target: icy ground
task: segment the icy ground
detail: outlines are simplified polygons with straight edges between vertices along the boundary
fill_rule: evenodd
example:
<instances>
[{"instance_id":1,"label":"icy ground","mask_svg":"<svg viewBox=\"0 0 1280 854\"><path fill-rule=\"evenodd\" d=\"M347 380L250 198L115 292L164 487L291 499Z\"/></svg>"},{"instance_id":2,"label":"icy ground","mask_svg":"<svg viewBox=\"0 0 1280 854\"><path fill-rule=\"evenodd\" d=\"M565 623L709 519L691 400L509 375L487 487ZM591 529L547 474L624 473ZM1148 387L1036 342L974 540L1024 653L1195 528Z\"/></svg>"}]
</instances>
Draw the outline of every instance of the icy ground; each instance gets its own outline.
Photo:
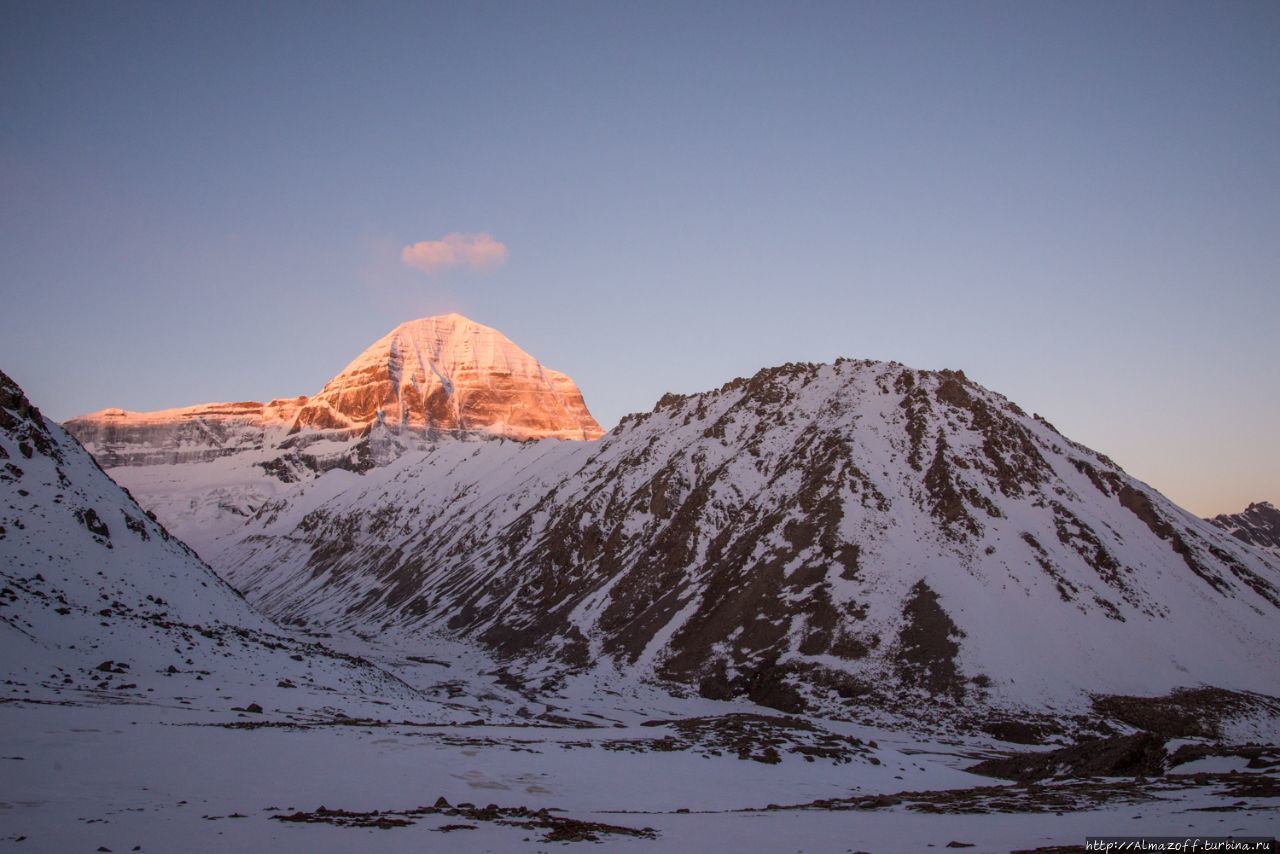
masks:
<instances>
[{"instance_id":1,"label":"icy ground","mask_svg":"<svg viewBox=\"0 0 1280 854\"><path fill-rule=\"evenodd\" d=\"M635 851L919 852L965 842L969 850L999 852L1081 843L1085 835L1275 835L1280 804L1273 773L1250 770L1242 758L1207 757L1172 770L1178 774L1203 773L1198 786L1188 777L1057 782L1034 791L961 770L1014 745L963 739L931 740L903 731L789 717L749 704L672 697L652 686L596 676L535 687L514 683L478 652L445 640L413 648L374 645L354 638L328 638L323 642L376 663L407 684L402 700L388 701L370 693L343 695L323 685L225 687L190 672L132 672L128 690L49 682L0 688L0 851L492 851L577 849ZM645 726L646 721L702 721Z\"/></svg>"}]
</instances>

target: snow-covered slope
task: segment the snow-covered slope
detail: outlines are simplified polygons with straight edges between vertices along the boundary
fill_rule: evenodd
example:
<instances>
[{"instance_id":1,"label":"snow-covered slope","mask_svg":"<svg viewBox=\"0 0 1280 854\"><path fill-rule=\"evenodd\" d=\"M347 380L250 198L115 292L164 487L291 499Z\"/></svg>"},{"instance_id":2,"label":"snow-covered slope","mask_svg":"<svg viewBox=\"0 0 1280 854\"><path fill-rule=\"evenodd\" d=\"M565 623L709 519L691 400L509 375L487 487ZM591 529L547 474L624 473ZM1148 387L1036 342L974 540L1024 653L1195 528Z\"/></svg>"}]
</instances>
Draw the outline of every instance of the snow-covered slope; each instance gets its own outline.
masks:
<instances>
[{"instance_id":1,"label":"snow-covered slope","mask_svg":"<svg viewBox=\"0 0 1280 854\"><path fill-rule=\"evenodd\" d=\"M421 449L439 441L486 439L596 439L602 434L571 378L545 367L499 332L453 313L404 323L366 349L317 394L268 402L217 403L145 413L108 409L69 420L64 425L122 485L126 486L176 535L205 555L212 541L241 525L250 514L294 484L335 468L361 472L389 462L409 448Z\"/></svg>"},{"instance_id":2,"label":"snow-covered slope","mask_svg":"<svg viewBox=\"0 0 1280 854\"><path fill-rule=\"evenodd\" d=\"M211 699L218 695L267 699L268 695L287 694L289 703L331 704L334 692L396 700L413 699L408 688L370 665L285 633L253 611L243 598L109 479L86 451L57 425L44 419L12 380L0 372L0 668L9 698L45 698L79 692L104 693L117 700L161 701Z\"/></svg>"},{"instance_id":3,"label":"snow-covered slope","mask_svg":"<svg viewBox=\"0 0 1280 854\"><path fill-rule=\"evenodd\" d=\"M1250 504L1241 513L1217 515L1208 521L1231 534L1239 540L1280 555L1280 510L1270 503L1265 501Z\"/></svg>"},{"instance_id":4,"label":"snow-covered slope","mask_svg":"<svg viewBox=\"0 0 1280 854\"><path fill-rule=\"evenodd\" d=\"M1199 683L1275 694L1280 656L1280 563L1179 508L1111 463L958 372L921 372L892 363L841 360L833 365L785 365L695 396L665 396L650 413L629 417L599 443L437 445L361 475L336 470L270 501L211 555L220 572L257 605L282 619L334 626L445 630L481 640L504 655L583 667L603 663L694 687L709 698L742 695L784 709L969 704L1078 709L1092 693L1156 694Z\"/></svg>"}]
</instances>

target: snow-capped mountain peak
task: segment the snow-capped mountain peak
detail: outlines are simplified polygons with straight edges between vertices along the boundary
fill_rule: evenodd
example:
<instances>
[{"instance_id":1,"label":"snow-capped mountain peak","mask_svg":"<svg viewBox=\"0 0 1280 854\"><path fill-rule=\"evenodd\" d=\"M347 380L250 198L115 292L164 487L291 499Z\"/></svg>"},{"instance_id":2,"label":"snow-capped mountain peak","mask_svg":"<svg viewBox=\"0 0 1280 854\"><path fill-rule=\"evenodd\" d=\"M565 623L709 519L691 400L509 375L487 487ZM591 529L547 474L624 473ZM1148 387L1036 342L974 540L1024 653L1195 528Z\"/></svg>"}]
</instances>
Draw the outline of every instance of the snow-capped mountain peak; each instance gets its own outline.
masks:
<instances>
[{"instance_id":1,"label":"snow-capped mountain peak","mask_svg":"<svg viewBox=\"0 0 1280 854\"><path fill-rule=\"evenodd\" d=\"M497 330L455 313L404 322L369 346L315 395L256 402L215 403L149 412L106 409L70 420L64 425L116 479L156 510L168 527L198 550L237 526L287 487L337 468L360 473L386 464L405 452L439 442L499 439L529 440L593 440L603 435L572 378L546 367Z\"/></svg>"},{"instance_id":2,"label":"snow-capped mountain peak","mask_svg":"<svg viewBox=\"0 0 1280 854\"><path fill-rule=\"evenodd\" d=\"M423 318L401 324L360 354L300 410L293 431L304 429L362 429L381 413L392 431L422 434L484 434L522 439L539 438L595 439L604 433L587 410L580 391L568 376L547 368L497 330L475 322L457 313Z\"/></svg>"}]
</instances>

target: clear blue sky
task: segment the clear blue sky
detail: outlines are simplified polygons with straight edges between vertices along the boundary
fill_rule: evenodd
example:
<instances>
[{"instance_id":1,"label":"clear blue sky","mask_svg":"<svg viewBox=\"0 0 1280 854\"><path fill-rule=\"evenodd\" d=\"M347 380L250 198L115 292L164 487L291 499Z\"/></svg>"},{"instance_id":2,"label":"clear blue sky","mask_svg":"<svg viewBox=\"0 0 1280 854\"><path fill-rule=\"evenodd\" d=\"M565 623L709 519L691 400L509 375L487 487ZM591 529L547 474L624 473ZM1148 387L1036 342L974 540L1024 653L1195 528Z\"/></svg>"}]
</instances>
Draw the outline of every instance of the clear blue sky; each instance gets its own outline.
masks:
<instances>
[{"instance_id":1,"label":"clear blue sky","mask_svg":"<svg viewBox=\"0 0 1280 854\"><path fill-rule=\"evenodd\" d=\"M934 3L65 3L3 0L0 4L0 363L57 419L112 405L135 409L312 393L366 345L405 319L454 309L502 330L546 364L574 376L604 426L672 391L695 392L782 361L865 357L964 369L1199 513L1239 510L1248 500L1280 500L1280 3ZM426 273L401 263L401 247L452 233L489 233L509 250L503 267Z\"/></svg>"}]
</instances>

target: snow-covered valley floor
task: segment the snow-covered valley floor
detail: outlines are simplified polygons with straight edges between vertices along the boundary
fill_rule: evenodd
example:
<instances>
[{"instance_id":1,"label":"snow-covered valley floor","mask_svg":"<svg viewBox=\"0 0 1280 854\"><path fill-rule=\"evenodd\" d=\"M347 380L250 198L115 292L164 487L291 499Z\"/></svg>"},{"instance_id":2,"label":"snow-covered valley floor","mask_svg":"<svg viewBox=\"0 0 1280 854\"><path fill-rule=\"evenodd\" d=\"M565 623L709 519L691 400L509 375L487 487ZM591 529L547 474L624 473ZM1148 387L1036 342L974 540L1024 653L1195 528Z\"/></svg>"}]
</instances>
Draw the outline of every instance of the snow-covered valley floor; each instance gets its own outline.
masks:
<instances>
[{"instance_id":1,"label":"snow-covered valley floor","mask_svg":"<svg viewBox=\"0 0 1280 854\"><path fill-rule=\"evenodd\" d=\"M351 638L326 640L344 652L362 655L416 689L395 702L302 687L228 689L186 673L131 673L128 690L41 685L5 686L0 701L0 851L539 851L571 847L628 851L918 852L962 842L973 850L999 852L1082 844L1086 835L1274 835L1280 823L1280 799L1273 770L1252 769L1239 757L1210 757L1180 766L1167 777L1072 780L1026 788L961 770L1014 745L960 738L932 739L896 730L786 716L756 705L672 697L653 687L600 677L580 677L538 695L497 675L491 660L453 643L414 649L382 647Z\"/></svg>"}]
</instances>

